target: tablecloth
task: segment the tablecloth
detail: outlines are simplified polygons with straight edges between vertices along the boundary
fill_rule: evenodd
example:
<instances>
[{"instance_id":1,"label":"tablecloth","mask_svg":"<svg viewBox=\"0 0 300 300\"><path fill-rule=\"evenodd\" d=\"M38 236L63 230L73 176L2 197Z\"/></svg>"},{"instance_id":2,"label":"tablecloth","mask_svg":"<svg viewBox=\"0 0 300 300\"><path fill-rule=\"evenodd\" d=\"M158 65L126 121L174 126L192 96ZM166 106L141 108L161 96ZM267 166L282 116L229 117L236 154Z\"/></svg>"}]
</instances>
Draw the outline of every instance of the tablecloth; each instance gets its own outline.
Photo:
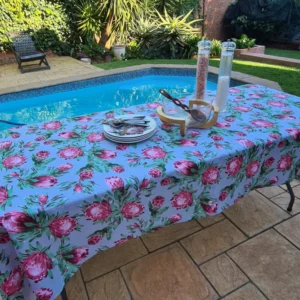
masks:
<instances>
[{"instance_id":1,"label":"tablecloth","mask_svg":"<svg viewBox=\"0 0 300 300\"><path fill-rule=\"evenodd\" d=\"M65 281L69 280L83 262L97 253L125 242L133 238L171 224L218 214L235 203L254 188L281 184L293 180L299 171L300 149L300 98L260 86L248 85L231 89L227 113L221 114L215 128L204 130L190 129L185 137L181 137L177 126L163 125L156 116L157 102L138 106L16 128L0 133L0 262L0 285L2 298L21 299L53 299L61 292ZM101 121L105 118L134 113L149 115L157 119L158 131L152 138L142 143L129 145L112 143L104 138ZM214 98L216 93L210 93L209 97Z\"/></svg>"}]
</instances>

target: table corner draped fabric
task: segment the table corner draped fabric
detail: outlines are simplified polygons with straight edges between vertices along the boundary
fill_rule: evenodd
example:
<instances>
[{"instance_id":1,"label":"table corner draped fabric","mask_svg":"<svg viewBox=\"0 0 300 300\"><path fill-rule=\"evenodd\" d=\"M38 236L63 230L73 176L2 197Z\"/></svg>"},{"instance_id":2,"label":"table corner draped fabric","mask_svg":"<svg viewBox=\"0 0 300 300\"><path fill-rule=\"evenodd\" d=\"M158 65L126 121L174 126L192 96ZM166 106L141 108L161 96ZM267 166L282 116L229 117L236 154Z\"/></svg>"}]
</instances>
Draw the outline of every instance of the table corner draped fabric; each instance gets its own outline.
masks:
<instances>
[{"instance_id":1,"label":"table corner draped fabric","mask_svg":"<svg viewBox=\"0 0 300 300\"><path fill-rule=\"evenodd\" d=\"M172 224L217 214L234 204L255 188L283 184L300 175L300 98L257 85L246 85L241 87L231 88L227 112L220 115L216 126L207 130L189 129L186 136L182 138L177 127L160 123L155 110L160 104L156 102L117 110L14 128L0 132L0 286L2 299L54 299L61 291L64 285L87 259L102 251L144 234ZM142 143L129 145L112 143L104 138L101 123L103 119L134 113L149 115L157 120L158 130L153 137ZM208 92L209 99L215 98L215 92Z\"/></svg>"}]
</instances>

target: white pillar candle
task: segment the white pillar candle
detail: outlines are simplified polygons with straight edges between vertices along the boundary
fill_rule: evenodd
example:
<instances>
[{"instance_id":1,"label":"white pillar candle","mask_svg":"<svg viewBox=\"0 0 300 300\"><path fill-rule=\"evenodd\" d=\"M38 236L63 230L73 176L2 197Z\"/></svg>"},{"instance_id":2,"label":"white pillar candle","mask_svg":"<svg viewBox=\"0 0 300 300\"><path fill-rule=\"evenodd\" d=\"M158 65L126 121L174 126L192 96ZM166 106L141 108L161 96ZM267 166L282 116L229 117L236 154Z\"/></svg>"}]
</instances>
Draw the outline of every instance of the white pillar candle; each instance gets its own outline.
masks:
<instances>
[{"instance_id":1,"label":"white pillar candle","mask_svg":"<svg viewBox=\"0 0 300 300\"><path fill-rule=\"evenodd\" d=\"M217 93L216 100L216 104L218 105L220 112L224 111L226 108L227 101L230 83L230 76L219 76L218 81Z\"/></svg>"}]
</instances>

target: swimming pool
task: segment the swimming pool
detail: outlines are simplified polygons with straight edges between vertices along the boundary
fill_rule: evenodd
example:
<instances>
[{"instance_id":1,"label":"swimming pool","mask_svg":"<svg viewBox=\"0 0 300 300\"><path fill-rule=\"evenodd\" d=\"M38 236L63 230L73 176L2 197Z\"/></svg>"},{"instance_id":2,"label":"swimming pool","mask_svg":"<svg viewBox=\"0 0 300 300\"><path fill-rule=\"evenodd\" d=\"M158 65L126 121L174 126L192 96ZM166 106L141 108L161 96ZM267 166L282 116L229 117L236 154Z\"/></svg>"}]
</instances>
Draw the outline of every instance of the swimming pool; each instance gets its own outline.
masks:
<instances>
[{"instance_id":1,"label":"swimming pool","mask_svg":"<svg viewBox=\"0 0 300 300\"><path fill-rule=\"evenodd\" d=\"M161 101L162 97L158 92L159 88L167 89L170 93L176 97L181 97L193 93L195 84L195 70L170 70L166 71L158 69L152 71L144 72L139 71L122 74L60 85L46 88L28 91L0 96L0 120L22 124L30 124L75 116L88 114L94 112L108 110L157 101ZM217 86L216 82L217 78L210 74L207 86L207 90L216 90ZM5 123L0 123L0 130L7 129L15 126ZM232 85L238 85L238 82L232 82Z\"/></svg>"}]
</instances>

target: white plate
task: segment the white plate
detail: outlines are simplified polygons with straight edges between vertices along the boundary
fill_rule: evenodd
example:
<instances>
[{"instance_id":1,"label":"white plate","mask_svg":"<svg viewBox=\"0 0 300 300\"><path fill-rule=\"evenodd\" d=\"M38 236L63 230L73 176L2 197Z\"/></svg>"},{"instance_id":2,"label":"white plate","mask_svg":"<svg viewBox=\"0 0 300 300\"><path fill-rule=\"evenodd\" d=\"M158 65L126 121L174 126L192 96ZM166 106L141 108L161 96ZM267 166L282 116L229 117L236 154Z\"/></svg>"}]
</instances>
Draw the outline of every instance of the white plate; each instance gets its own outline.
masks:
<instances>
[{"instance_id":1,"label":"white plate","mask_svg":"<svg viewBox=\"0 0 300 300\"><path fill-rule=\"evenodd\" d=\"M115 139L124 140L124 139L128 140L132 140L137 139L148 136L149 135L150 135L158 129L154 128L153 130L146 134L142 135L140 135L132 137L128 137L127 135L121 136L117 136L117 137L104 131L104 135L110 137L114 138Z\"/></svg>"},{"instance_id":2,"label":"white plate","mask_svg":"<svg viewBox=\"0 0 300 300\"><path fill-rule=\"evenodd\" d=\"M147 140L148 139L152 137L156 132L156 130L154 130L154 131L150 133L150 134L146 136L142 136L133 140L133 139L128 140L124 139L118 139L108 136L104 133L105 137L109 140L117 143L122 143L127 144L136 143Z\"/></svg>"},{"instance_id":3,"label":"white plate","mask_svg":"<svg viewBox=\"0 0 300 300\"><path fill-rule=\"evenodd\" d=\"M106 133L106 136L108 136L115 139L116 138L123 138L125 137L130 139L131 138L143 137L153 132L156 128L156 121L152 118L147 116L144 120L149 121L147 129L139 126L132 126L128 128L124 127L119 129L113 128L110 126L106 124L103 125L104 133ZM139 115L124 115L117 118L122 119L127 119L132 118L136 116L141 116Z\"/></svg>"},{"instance_id":4,"label":"white plate","mask_svg":"<svg viewBox=\"0 0 300 300\"><path fill-rule=\"evenodd\" d=\"M133 138L129 138L125 136L121 137L115 137L110 135L105 132L104 133L105 137L111 138L115 140L123 141L127 140L125 141L131 141L140 140L141 138L145 138L152 135L158 130L156 129L155 129L146 135L135 137Z\"/></svg>"},{"instance_id":5,"label":"white plate","mask_svg":"<svg viewBox=\"0 0 300 300\"><path fill-rule=\"evenodd\" d=\"M104 132L104 136L109 139L113 139L115 141L119 141L121 143L134 142L151 137L156 131L156 130L146 135L135 138L128 139L124 138L118 138L107 135Z\"/></svg>"}]
</instances>

